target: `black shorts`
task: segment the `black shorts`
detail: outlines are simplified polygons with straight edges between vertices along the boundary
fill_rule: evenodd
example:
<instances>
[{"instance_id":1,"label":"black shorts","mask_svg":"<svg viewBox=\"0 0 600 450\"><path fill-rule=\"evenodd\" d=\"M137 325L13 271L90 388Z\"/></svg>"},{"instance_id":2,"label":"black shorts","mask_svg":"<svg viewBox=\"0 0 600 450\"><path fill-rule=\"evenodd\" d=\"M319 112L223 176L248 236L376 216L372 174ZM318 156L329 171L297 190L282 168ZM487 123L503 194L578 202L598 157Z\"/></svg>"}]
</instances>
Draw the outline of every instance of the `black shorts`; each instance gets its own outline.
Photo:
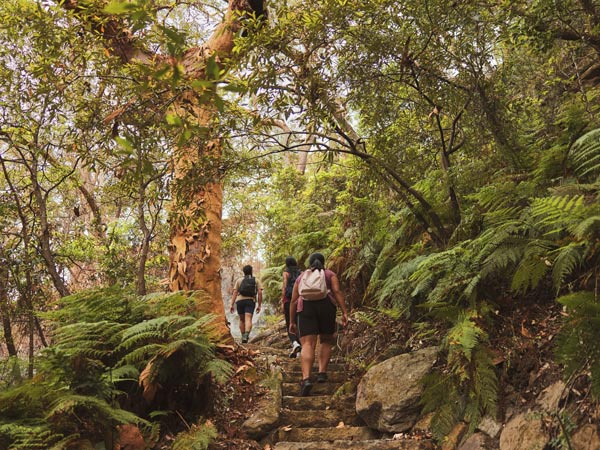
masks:
<instances>
[{"instance_id":1,"label":"black shorts","mask_svg":"<svg viewBox=\"0 0 600 450\"><path fill-rule=\"evenodd\" d=\"M253 300L249 299L241 299L236 302L236 306L238 315L251 314L255 313L254 312L255 307L255 303Z\"/></svg>"},{"instance_id":2,"label":"black shorts","mask_svg":"<svg viewBox=\"0 0 600 450\"><path fill-rule=\"evenodd\" d=\"M303 310L297 314L298 328L298 333L299 337L310 335L333 335L336 331L336 314L337 308L328 298L327 299L315 301L303 301Z\"/></svg>"}]
</instances>

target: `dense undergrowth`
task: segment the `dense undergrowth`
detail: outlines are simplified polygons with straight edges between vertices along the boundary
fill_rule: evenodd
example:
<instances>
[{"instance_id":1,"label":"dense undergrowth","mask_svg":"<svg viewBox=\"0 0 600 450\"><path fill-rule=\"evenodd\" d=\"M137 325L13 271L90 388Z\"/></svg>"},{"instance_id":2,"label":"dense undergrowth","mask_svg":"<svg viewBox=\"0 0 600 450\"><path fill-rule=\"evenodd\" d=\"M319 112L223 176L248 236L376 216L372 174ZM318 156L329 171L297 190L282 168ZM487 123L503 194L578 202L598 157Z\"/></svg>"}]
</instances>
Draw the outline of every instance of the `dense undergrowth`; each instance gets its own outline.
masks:
<instances>
[{"instance_id":1,"label":"dense undergrowth","mask_svg":"<svg viewBox=\"0 0 600 450\"><path fill-rule=\"evenodd\" d=\"M228 380L232 371L231 365L215 353L216 336L212 328L212 315L196 315L196 302L201 301L199 293L158 294L140 297L126 290L115 287L84 292L61 299L53 312L46 313L53 330L54 344L43 350L36 365L36 373L32 379L21 379L19 369L2 378L3 389L0 393L0 447L15 449L57 449L94 447L97 443L103 443L103 448L113 448L119 441L120 425L135 425L145 437L147 445L154 445L166 434L175 434L186 429L185 424L199 424L173 439L172 448L191 449L206 448L217 432L213 425L202 425L201 417L209 413L214 397L210 395L211 386Z\"/></svg>"}]
</instances>

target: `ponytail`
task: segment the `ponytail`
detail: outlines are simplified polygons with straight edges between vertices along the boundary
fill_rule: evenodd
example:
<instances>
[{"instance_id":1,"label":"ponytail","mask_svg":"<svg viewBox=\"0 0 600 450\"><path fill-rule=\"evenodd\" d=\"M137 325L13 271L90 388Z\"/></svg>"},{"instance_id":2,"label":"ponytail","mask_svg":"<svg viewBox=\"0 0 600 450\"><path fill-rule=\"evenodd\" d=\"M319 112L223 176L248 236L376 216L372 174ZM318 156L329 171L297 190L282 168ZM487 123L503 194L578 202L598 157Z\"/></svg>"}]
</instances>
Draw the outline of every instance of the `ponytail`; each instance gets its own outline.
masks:
<instances>
[{"instance_id":1,"label":"ponytail","mask_svg":"<svg viewBox=\"0 0 600 450\"><path fill-rule=\"evenodd\" d=\"M324 268L325 259L323 255L320 253L314 253L310 255L309 260L309 264L311 269L316 270L323 270Z\"/></svg>"}]
</instances>

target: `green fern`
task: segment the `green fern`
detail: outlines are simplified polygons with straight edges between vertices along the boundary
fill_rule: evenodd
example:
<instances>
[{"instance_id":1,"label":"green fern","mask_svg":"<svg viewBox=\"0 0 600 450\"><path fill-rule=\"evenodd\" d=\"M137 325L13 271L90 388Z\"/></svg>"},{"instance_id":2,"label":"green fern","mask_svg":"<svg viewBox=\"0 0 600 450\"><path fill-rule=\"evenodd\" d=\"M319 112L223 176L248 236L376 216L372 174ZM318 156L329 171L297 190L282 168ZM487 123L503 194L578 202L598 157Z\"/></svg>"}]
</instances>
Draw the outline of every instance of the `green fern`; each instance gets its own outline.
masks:
<instances>
[{"instance_id":1,"label":"green fern","mask_svg":"<svg viewBox=\"0 0 600 450\"><path fill-rule=\"evenodd\" d=\"M96 397L71 394L69 395L62 395L53 402L45 418L55 424L62 424L66 427L73 423L76 423L78 417L84 417L96 424L101 424L105 427L109 427L112 422L123 424L133 423L140 424L149 425L149 423L135 414L125 410L112 406L108 403Z\"/></svg>"},{"instance_id":2,"label":"green fern","mask_svg":"<svg viewBox=\"0 0 600 450\"><path fill-rule=\"evenodd\" d=\"M566 278L572 275L583 264L588 251L587 246L580 243L571 243L554 251L550 256L555 256L552 269L552 276L555 287L558 289L562 286Z\"/></svg>"},{"instance_id":3,"label":"green fern","mask_svg":"<svg viewBox=\"0 0 600 450\"><path fill-rule=\"evenodd\" d=\"M591 379L592 392L596 398L600 398L600 303L593 292L582 291L558 298L558 302L565 306L568 316L565 323L557 337L557 360L564 365L565 376L569 377L589 371Z\"/></svg>"},{"instance_id":4,"label":"green fern","mask_svg":"<svg viewBox=\"0 0 600 450\"><path fill-rule=\"evenodd\" d=\"M193 425L188 431L180 433L176 436L172 446L172 450L206 450L210 444L218 435L217 431L213 425L209 423L205 424L199 425Z\"/></svg>"},{"instance_id":5,"label":"green fern","mask_svg":"<svg viewBox=\"0 0 600 450\"><path fill-rule=\"evenodd\" d=\"M550 197L534 199L531 206L530 213L532 217L536 220L536 225L545 232L545 236L554 236L567 229L574 224L580 223L584 218L584 208L583 201L584 199L582 195L573 196Z\"/></svg>"},{"instance_id":6,"label":"green fern","mask_svg":"<svg viewBox=\"0 0 600 450\"><path fill-rule=\"evenodd\" d=\"M597 177L600 172L600 129L596 129L587 133L578 139L572 147L570 154L576 174L583 177L589 174Z\"/></svg>"}]
</instances>

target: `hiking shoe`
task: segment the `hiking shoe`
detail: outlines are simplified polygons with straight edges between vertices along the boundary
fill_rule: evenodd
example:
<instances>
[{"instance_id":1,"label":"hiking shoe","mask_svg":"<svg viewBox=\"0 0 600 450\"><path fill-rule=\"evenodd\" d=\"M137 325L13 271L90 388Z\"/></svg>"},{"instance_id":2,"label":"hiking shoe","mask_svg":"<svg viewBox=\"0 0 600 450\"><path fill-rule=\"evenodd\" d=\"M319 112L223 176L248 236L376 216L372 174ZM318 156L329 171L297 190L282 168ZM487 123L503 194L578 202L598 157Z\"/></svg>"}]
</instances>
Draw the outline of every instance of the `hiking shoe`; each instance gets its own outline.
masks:
<instances>
[{"instance_id":1,"label":"hiking shoe","mask_svg":"<svg viewBox=\"0 0 600 450\"><path fill-rule=\"evenodd\" d=\"M301 381L300 397L304 397L309 396L310 392L312 388L312 384L308 378Z\"/></svg>"},{"instance_id":2,"label":"hiking shoe","mask_svg":"<svg viewBox=\"0 0 600 450\"><path fill-rule=\"evenodd\" d=\"M326 372L318 372L316 379L318 383L323 383L327 381L328 380L328 376Z\"/></svg>"},{"instance_id":3,"label":"hiking shoe","mask_svg":"<svg viewBox=\"0 0 600 450\"><path fill-rule=\"evenodd\" d=\"M296 358L300 352L302 347L301 346L297 341L294 341L292 345L292 348L289 354L289 357L292 358Z\"/></svg>"}]
</instances>

